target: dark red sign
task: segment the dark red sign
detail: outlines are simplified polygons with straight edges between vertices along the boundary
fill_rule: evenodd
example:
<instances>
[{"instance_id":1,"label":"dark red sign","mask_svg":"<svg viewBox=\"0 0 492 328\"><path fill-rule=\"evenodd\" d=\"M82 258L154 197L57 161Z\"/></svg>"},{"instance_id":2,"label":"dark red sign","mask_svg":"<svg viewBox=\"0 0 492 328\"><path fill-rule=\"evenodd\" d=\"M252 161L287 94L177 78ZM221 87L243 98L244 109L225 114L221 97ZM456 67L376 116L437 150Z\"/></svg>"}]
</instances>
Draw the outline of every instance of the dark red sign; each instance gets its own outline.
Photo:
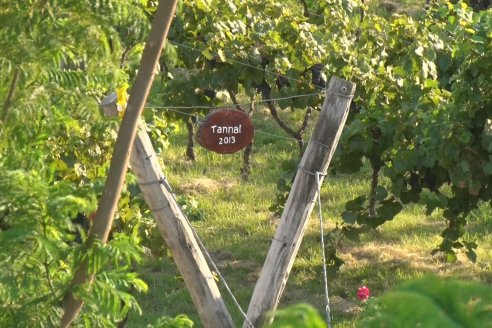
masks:
<instances>
[{"instance_id":1,"label":"dark red sign","mask_svg":"<svg viewBox=\"0 0 492 328\"><path fill-rule=\"evenodd\" d=\"M200 145L209 150L224 154L234 153L244 148L252 142L254 131L253 123L248 115L242 111L230 109L218 110L210 113L199 126L197 134L197 140Z\"/></svg>"}]
</instances>

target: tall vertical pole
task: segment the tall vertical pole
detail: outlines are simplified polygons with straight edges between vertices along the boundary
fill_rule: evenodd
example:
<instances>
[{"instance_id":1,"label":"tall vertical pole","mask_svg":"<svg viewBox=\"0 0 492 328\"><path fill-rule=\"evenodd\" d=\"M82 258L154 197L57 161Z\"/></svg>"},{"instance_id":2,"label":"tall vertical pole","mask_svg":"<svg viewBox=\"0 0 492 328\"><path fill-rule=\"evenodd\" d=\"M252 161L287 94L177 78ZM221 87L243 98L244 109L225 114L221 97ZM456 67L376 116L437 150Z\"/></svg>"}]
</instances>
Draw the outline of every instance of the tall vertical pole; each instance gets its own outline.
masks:
<instances>
[{"instance_id":1,"label":"tall vertical pole","mask_svg":"<svg viewBox=\"0 0 492 328\"><path fill-rule=\"evenodd\" d=\"M94 222L89 232L89 243L99 239L102 243L106 242L111 228L114 215L124 182L126 171L128 166L130 153L137 131L138 123L154 78L155 70L170 27L176 6L176 0L160 0L154 17L148 39L145 46L137 75L134 82L125 115L119 130L112 157L104 191L97 208ZM63 308L64 312L61 322L61 327L68 327L75 320L83 306L83 301L75 298L72 292L74 287L87 282L92 283L94 275L88 272L88 264L85 260L76 271L63 301Z\"/></svg>"},{"instance_id":2,"label":"tall vertical pole","mask_svg":"<svg viewBox=\"0 0 492 328\"><path fill-rule=\"evenodd\" d=\"M302 159L278 227L253 294L247 314L248 319L253 323L254 327L261 327L264 313L276 309L285 286L301 242L318 193L316 172L326 172L334 153L347 117L351 101L355 91L355 84L333 77L330 81L327 89L325 101L314 131ZM242 327L247 328L249 323L245 322ZM322 183L323 175L318 182Z\"/></svg>"}]
</instances>

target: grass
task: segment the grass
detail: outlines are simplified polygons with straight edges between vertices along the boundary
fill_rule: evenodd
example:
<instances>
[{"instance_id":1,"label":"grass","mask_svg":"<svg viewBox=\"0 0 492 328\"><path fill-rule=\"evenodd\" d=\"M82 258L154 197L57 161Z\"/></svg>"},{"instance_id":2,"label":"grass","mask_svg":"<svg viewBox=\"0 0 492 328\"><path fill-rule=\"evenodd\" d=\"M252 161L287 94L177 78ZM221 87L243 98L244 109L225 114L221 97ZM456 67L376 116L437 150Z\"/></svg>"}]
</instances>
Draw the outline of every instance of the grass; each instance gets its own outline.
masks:
<instances>
[{"instance_id":1,"label":"grass","mask_svg":"<svg viewBox=\"0 0 492 328\"><path fill-rule=\"evenodd\" d=\"M176 194L194 197L205 218L192 223L245 311L246 311L278 221L268 209L275 198L277 180L282 175L281 162L298 157L299 153L294 141L256 132L252 162L252 171L249 181L242 182L239 171L242 161L242 154L220 155L196 147L198 161L194 163L185 159L186 134L183 130L172 137L171 146L161 154L164 170ZM363 305L356 299L356 290L362 285L367 285L376 296L408 279L430 272L443 276L451 276L482 281L492 285L492 231L491 208L484 206L471 215L467 235L479 241L478 261L475 265L460 255L458 262L450 265L429 254L440 241L439 234L446 225L438 211L428 218L423 207L415 205L406 207L402 213L376 231L363 236L360 243L344 241L339 253L345 262L337 276L329 281L334 327L355 327ZM181 313L188 315L198 327L202 327L185 286L170 257L150 259L139 269L142 277L148 283L149 292L137 296L144 312L142 316L134 314L130 317L129 327L144 327L162 315L174 316ZM321 312L323 308L323 293L321 257L317 216L313 214L281 301L281 306L301 302L307 302L315 306ZM369 190L369 171L367 167L357 175L339 175L329 177L325 182L322 191L323 214L326 221L325 232L334 227L340 218L345 202ZM285 136L267 115L259 111L254 115L255 129ZM222 294L237 325L242 325L242 317L222 287Z\"/></svg>"}]
</instances>

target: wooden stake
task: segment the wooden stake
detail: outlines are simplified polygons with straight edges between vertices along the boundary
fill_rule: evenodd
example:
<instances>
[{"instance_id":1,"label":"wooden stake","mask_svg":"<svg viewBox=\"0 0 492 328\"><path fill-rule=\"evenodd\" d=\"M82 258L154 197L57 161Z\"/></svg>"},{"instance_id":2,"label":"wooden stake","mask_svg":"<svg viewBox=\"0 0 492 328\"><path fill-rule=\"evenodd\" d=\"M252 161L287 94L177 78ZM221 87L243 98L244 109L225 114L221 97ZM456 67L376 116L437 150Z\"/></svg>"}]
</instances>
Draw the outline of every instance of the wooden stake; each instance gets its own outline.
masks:
<instances>
[{"instance_id":1,"label":"wooden stake","mask_svg":"<svg viewBox=\"0 0 492 328\"><path fill-rule=\"evenodd\" d=\"M261 327L264 313L276 309L283 291L300 245L306 227L317 196L317 186L315 172L326 172L334 153L348 114L350 103L355 91L355 84L333 77L327 88L325 101L313 134L302 159L272 244L267 255L263 268L256 286L246 315L255 327ZM248 328L246 321L242 327Z\"/></svg>"},{"instance_id":2,"label":"wooden stake","mask_svg":"<svg viewBox=\"0 0 492 328\"><path fill-rule=\"evenodd\" d=\"M162 236L172 253L174 261L180 272L190 293L204 327L214 328L219 327L229 328L235 327L203 254L198 244L189 222L180 208L162 171L146 129L145 123L141 122L130 157L130 164L147 204L153 213ZM116 96L112 93L101 102L101 106L106 114L110 116L117 116L116 103Z\"/></svg>"},{"instance_id":3,"label":"wooden stake","mask_svg":"<svg viewBox=\"0 0 492 328\"><path fill-rule=\"evenodd\" d=\"M144 50L137 75L131 91L131 95L115 144L104 192L99 202L94 222L89 232L89 244L98 239L104 243L106 242L111 228L114 215L123 185L132 145L136 136L138 123L154 78L155 69L165 42L176 6L176 0L161 0L158 5ZM83 300L75 299L72 293L75 286L80 285L86 282L92 283L94 276L88 273L87 261L84 261L76 271L63 301L63 308L64 312L61 322L61 327L68 327L75 320L83 306Z\"/></svg>"}]
</instances>

